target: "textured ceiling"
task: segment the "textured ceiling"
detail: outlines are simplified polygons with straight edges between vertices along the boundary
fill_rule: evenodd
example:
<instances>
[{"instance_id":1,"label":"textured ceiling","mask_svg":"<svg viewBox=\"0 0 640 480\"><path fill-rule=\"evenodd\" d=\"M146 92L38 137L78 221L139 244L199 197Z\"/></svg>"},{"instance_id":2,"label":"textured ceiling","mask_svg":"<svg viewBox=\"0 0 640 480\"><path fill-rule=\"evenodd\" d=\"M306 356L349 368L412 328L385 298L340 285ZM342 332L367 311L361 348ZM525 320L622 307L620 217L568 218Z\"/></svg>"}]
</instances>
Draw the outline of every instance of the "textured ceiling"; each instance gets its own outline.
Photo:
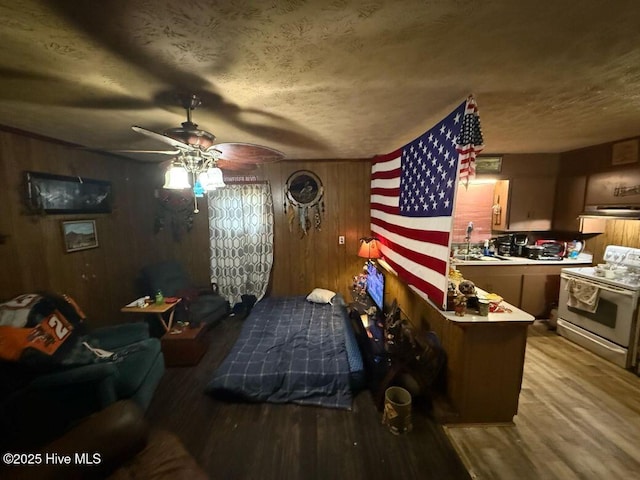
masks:
<instances>
[{"instance_id":1,"label":"textured ceiling","mask_svg":"<svg viewBox=\"0 0 640 480\"><path fill-rule=\"evenodd\" d=\"M181 93L199 93L204 103L192 116L201 128L213 132L220 142L252 142L279 149L290 159L365 158L396 149L431 127L472 92L478 102L487 153L559 152L640 134L640 5L636 0L596 1L541 0L534 2L507 0L337 0L307 1L103 0L99 2L70 0L0 0L0 124L90 147L109 149L166 147L129 129L132 124L158 131L177 126L186 118L175 96Z\"/></svg>"}]
</instances>

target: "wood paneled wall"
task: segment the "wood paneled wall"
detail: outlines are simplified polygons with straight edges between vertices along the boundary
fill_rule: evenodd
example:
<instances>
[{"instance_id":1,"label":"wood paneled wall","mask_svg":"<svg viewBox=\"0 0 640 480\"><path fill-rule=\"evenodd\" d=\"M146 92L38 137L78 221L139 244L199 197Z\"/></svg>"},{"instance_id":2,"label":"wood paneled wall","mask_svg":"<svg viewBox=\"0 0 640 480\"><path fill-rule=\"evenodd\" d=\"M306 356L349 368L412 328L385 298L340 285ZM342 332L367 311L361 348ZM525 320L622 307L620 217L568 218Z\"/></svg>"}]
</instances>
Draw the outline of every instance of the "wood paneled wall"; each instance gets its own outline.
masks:
<instances>
[{"instance_id":1,"label":"wood paneled wall","mask_svg":"<svg viewBox=\"0 0 640 480\"><path fill-rule=\"evenodd\" d=\"M9 130L0 131L0 237L7 236L0 244L0 262L3 270L0 276L0 302L22 293L43 290L69 293L79 302L95 326L127 321L127 317L120 313L120 307L138 295L136 280L142 266L158 260L176 259L186 267L195 283L205 286L209 281L209 247L206 199L199 200L200 213L195 215L192 230L175 242L170 231L154 232L153 227L158 205L153 194L162 184L162 172L157 163L142 163L86 151L41 138ZM275 295L305 294L315 287L329 288L340 292L347 298L353 276L360 271L364 261L356 256L359 238L369 235L370 162L365 161L287 161L262 167L260 175L271 182L275 212L275 250L271 292ZM114 208L111 214L67 215L31 215L25 207L23 174L26 170L112 181ZM325 214L320 231L312 231L302 239L296 230L290 232L283 208L285 183L290 174L299 169L311 170L322 179L325 192ZM64 252L61 221L95 218L99 240L99 248L69 253ZM338 245L338 235L345 235L345 245Z\"/></svg>"},{"instance_id":2,"label":"wood paneled wall","mask_svg":"<svg viewBox=\"0 0 640 480\"><path fill-rule=\"evenodd\" d=\"M2 267L0 278L0 302L22 293L42 290L64 292L74 297L85 311L93 325L103 325L127 321L118 310L138 295L136 279L141 267L156 260L174 258L180 260L192 272L197 282L208 282L207 215L195 219L193 231L177 243L166 230L154 235L153 227L157 206L153 192L161 185L162 173L156 164L146 164L125 160L114 156L102 155L8 130L0 132L0 235L6 236L0 246L0 263ZM106 180L112 182L114 205L111 214L61 215L35 215L28 212L24 200L24 174L25 170ZM96 219L99 248L69 253L64 250L61 228L62 220Z\"/></svg>"},{"instance_id":3,"label":"wood paneled wall","mask_svg":"<svg viewBox=\"0 0 640 480\"><path fill-rule=\"evenodd\" d=\"M361 271L364 260L357 257L360 237L370 236L370 215L369 210L371 165L369 161L288 161L263 166L264 175L271 185L274 204L275 223L274 240L274 264L272 274L271 295L296 295L305 294L317 287L330 289L342 293L347 300L353 276ZM324 186L325 213L320 230L312 230L305 236L301 236L295 222L291 231L284 210L286 180L296 170L310 170L320 178ZM338 239L341 235L345 237L345 243L339 246Z\"/></svg>"}]
</instances>

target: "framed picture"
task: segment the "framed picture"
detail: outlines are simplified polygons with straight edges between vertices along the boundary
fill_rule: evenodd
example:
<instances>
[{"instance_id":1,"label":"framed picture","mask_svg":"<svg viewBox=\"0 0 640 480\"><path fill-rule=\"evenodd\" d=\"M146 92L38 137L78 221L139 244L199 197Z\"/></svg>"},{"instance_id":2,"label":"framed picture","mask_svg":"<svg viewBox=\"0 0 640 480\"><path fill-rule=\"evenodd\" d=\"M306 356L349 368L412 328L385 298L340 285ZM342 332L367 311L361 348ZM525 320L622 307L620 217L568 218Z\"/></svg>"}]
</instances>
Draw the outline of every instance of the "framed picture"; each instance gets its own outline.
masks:
<instances>
[{"instance_id":1,"label":"framed picture","mask_svg":"<svg viewBox=\"0 0 640 480\"><path fill-rule=\"evenodd\" d=\"M501 173L502 157L498 156L481 156L476 158L476 174L493 173Z\"/></svg>"},{"instance_id":2,"label":"framed picture","mask_svg":"<svg viewBox=\"0 0 640 480\"><path fill-rule=\"evenodd\" d=\"M639 143L638 139L629 140L615 143L612 146L612 165L618 165L634 163L638 162Z\"/></svg>"},{"instance_id":3,"label":"framed picture","mask_svg":"<svg viewBox=\"0 0 640 480\"><path fill-rule=\"evenodd\" d=\"M71 252L99 247L95 220L81 220L79 221L62 221L62 227L63 235L66 252Z\"/></svg>"},{"instance_id":4,"label":"framed picture","mask_svg":"<svg viewBox=\"0 0 640 480\"><path fill-rule=\"evenodd\" d=\"M27 195L27 202L30 208L35 211L41 211L48 214L97 213L111 213L111 182L80 177L73 177L25 171Z\"/></svg>"}]
</instances>

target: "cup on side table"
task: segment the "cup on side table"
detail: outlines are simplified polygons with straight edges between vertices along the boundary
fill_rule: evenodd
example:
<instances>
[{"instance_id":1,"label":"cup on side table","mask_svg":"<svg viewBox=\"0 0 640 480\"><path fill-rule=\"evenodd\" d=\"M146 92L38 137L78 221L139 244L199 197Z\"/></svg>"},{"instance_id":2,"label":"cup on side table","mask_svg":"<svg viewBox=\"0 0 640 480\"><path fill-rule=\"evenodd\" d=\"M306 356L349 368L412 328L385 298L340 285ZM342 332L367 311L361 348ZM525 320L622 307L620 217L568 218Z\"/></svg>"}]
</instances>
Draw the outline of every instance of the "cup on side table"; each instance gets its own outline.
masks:
<instances>
[{"instance_id":1,"label":"cup on side table","mask_svg":"<svg viewBox=\"0 0 640 480\"><path fill-rule=\"evenodd\" d=\"M489 301L484 299L479 299L478 302L478 311L480 316L488 316L489 312Z\"/></svg>"}]
</instances>

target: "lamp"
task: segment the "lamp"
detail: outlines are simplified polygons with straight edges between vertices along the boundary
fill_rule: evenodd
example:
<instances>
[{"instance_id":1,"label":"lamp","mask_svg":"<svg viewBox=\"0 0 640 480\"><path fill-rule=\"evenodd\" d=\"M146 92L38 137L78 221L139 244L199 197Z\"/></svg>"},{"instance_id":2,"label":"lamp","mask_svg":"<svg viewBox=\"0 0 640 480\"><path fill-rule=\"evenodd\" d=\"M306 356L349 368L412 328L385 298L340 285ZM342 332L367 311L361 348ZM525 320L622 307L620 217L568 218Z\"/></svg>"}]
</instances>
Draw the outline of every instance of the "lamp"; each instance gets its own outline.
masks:
<instances>
[{"instance_id":1,"label":"lamp","mask_svg":"<svg viewBox=\"0 0 640 480\"><path fill-rule=\"evenodd\" d=\"M216 162L222 152L217 150L203 151L198 149L194 149L188 152L183 152L173 159L165 174L165 182L162 188L169 189L194 189L194 213L198 213L197 197L202 196L205 191L211 191L225 186L222 171L217 167ZM189 173L192 178L192 183L189 182Z\"/></svg>"},{"instance_id":2,"label":"lamp","mask_svg":"<svg viewBox=\"0 0 640 480\"><path fill-rule=\"evenodd\" d=\"M165 182L162 188L169 189L184 189L191 188L191 185L189 183L187 170L178 162L172 161L165 174Z\"/></svg>"},{"instance_id":3,"label":"lamp","mask_svg":"<svg viewBox=\"0 0 640 480\"><path fill-rule=\"evenodd\" d=\"M370 237L365 237L360 239L360 245L358 253L359 257L370 259L378 259L382 257L379 247L378 240L374 238Z\"/></svg>"}]
</instances>

